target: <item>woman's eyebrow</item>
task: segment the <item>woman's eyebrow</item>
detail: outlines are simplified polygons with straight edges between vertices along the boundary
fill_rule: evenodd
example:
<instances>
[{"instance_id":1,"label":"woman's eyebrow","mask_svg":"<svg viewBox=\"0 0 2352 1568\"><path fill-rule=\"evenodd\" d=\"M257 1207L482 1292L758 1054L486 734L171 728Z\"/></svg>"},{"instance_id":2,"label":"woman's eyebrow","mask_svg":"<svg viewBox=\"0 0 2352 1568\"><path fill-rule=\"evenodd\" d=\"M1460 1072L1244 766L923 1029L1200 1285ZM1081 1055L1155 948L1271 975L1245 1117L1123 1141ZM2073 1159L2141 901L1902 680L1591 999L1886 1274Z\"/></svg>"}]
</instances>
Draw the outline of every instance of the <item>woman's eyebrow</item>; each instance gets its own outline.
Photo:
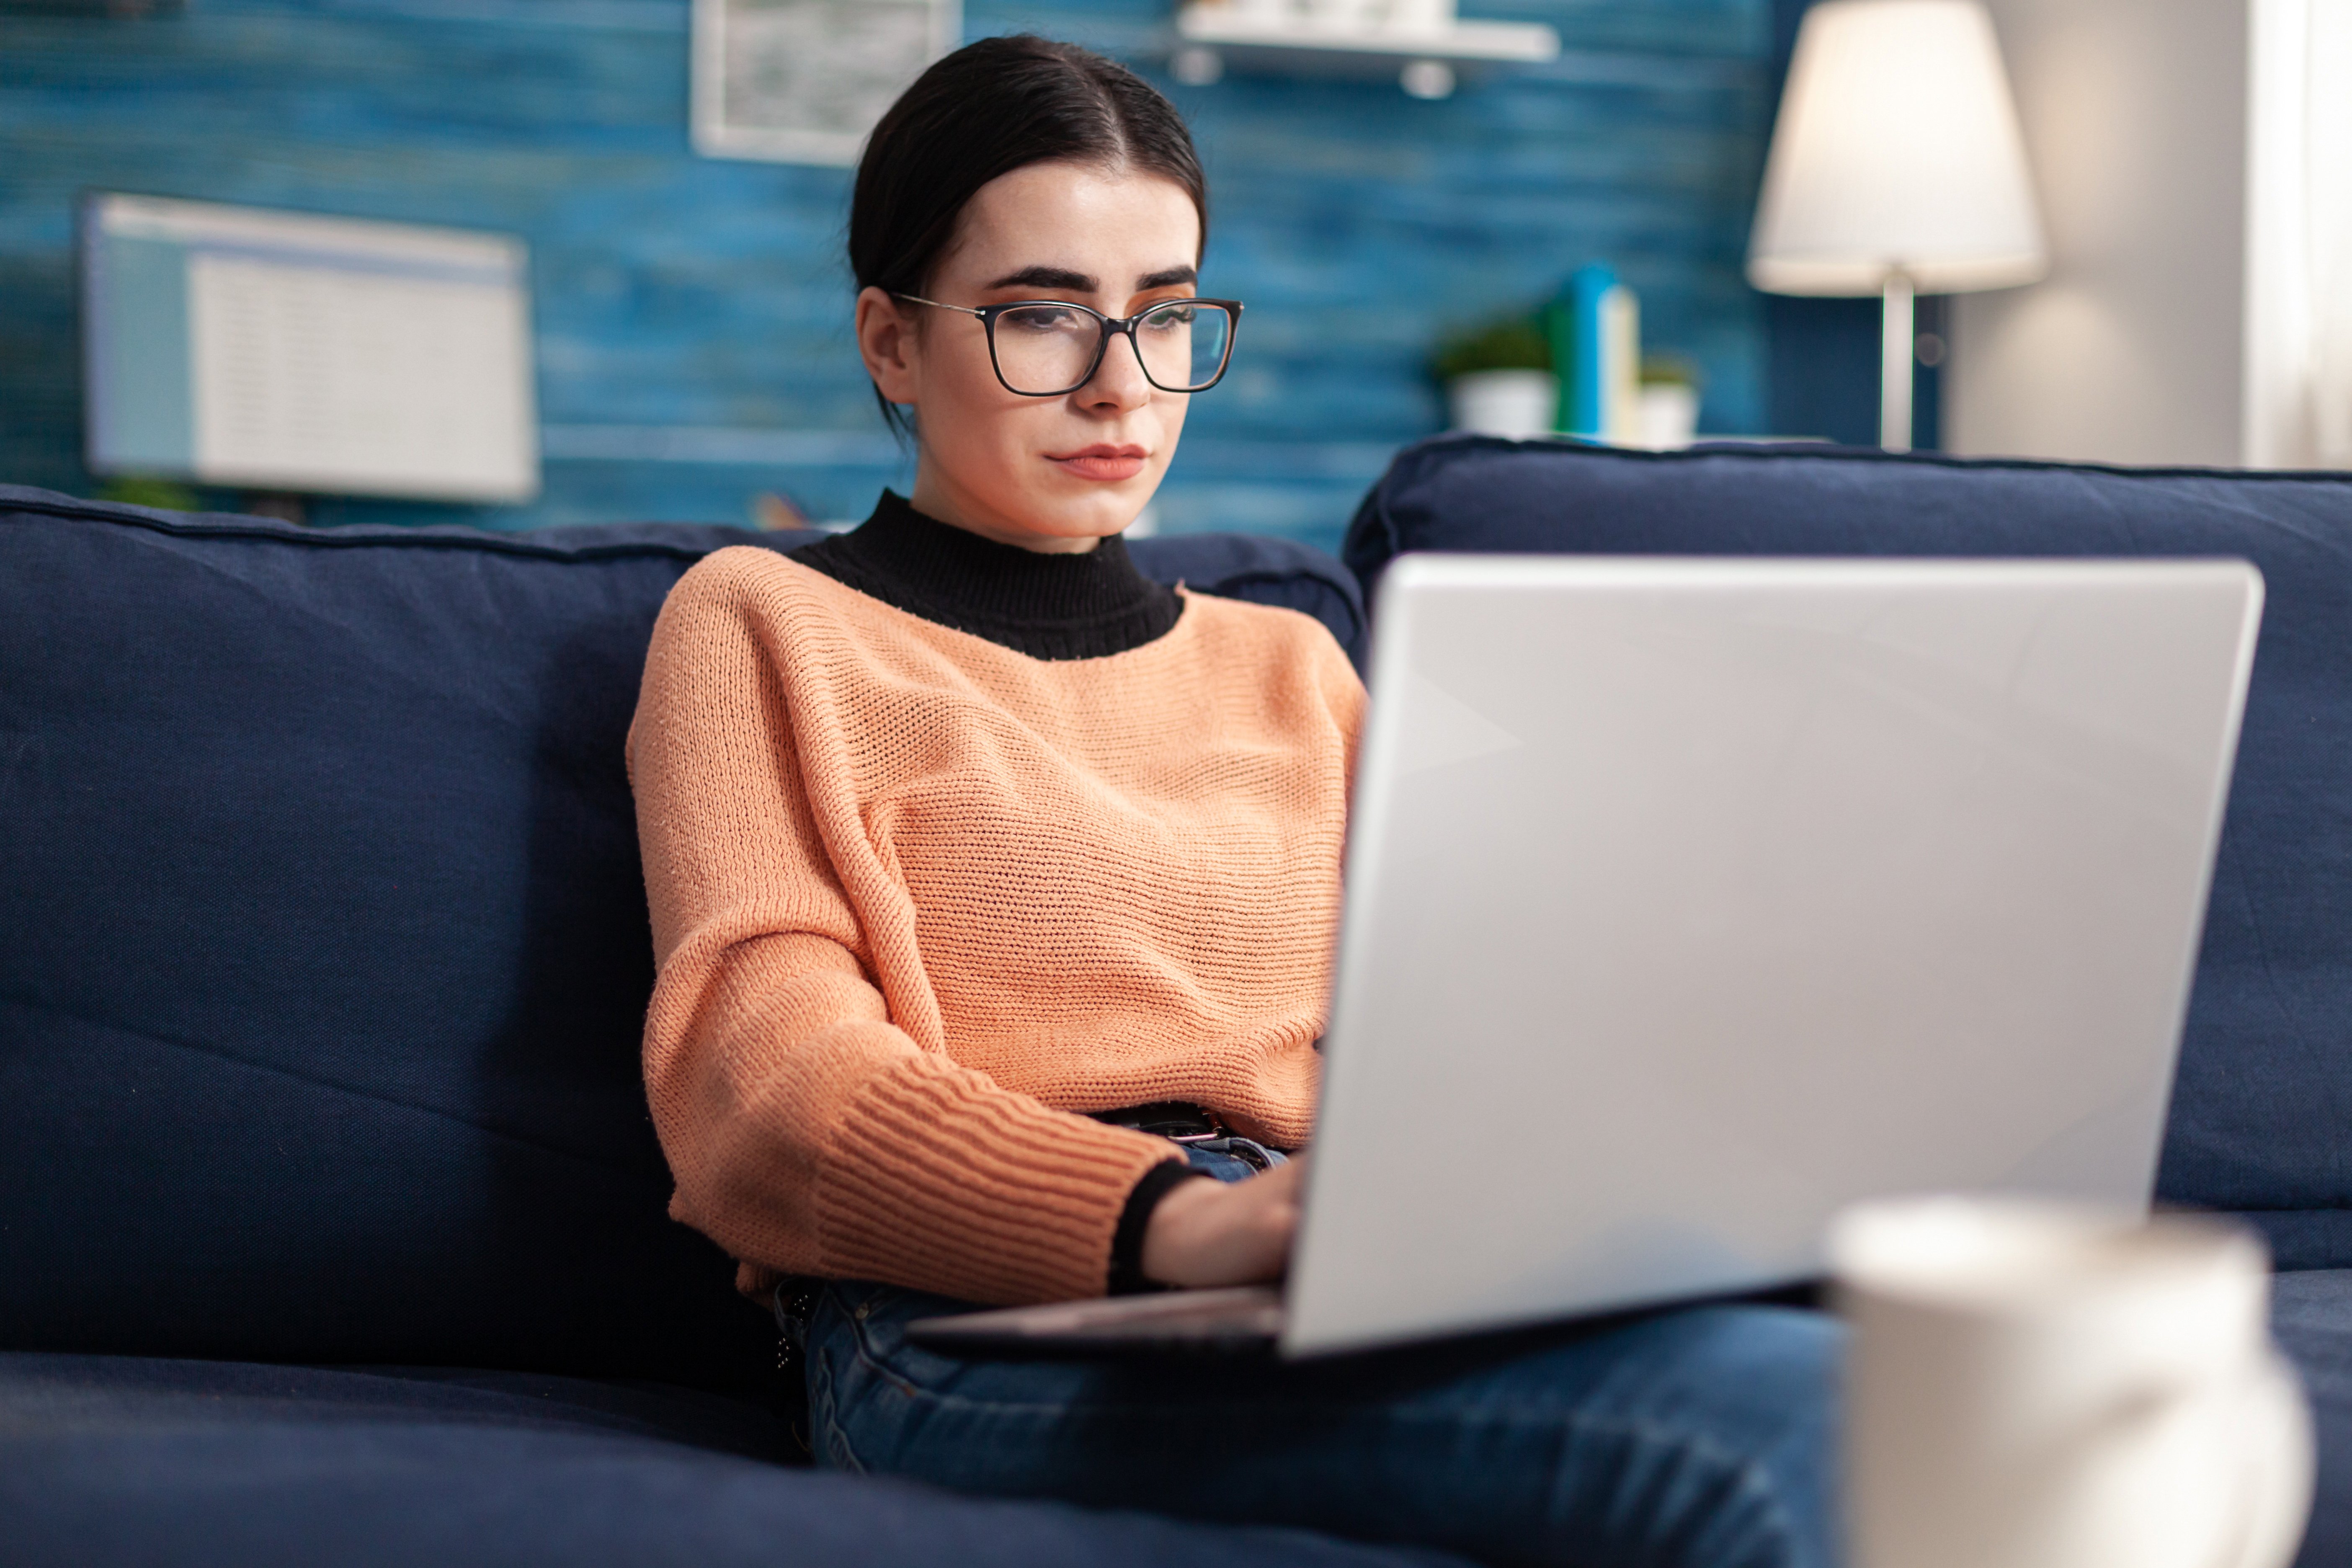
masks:
<instances>
[{"instance_id":1,"label":"woman's eyebrow","mask_svg":"<svg viewBox=\"0 0 2352 1568\"><path fill-rule=\"evenodd\" d=\"M1056 289L1082 292L1094 292L1100 287L1096 277L1056 267L1031 265L1000 278L984 286L990 290L1014 288ZM1197 268L1185 265L1165 268L1139 277L1134 289L1139 292L1177 285L1189 285L1197 281Z\"/></svg>"},{"instance_id":2,"label":"woman's eyebrow","mask_svg":"<svg viewBox=\"0 0 2352 1568\"><path fill-rule=\"evenodd\" d=\"M989 289L1021 287L1056 289L1092 293L1099 287L1094 277L1064 268L1045 266L1030 266L1003 277L985 286Z\"/></svg>"}]
</instances>

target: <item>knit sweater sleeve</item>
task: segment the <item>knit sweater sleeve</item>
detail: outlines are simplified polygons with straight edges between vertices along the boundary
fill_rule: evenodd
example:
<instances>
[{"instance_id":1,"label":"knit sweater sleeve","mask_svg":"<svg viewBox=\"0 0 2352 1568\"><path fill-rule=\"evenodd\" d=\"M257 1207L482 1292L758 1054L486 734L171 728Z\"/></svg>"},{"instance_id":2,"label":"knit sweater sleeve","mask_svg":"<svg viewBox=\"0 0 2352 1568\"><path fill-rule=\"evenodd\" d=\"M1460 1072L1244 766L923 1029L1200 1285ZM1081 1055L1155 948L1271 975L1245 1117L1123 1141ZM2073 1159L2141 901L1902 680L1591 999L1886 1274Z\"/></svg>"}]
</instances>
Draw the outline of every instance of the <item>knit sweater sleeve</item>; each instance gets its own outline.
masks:
<instances>
[{"instance_id":1,"label":"knit sweater sleeve","mask_svg":"<svg viewBox=\"0 0 2352 1568\"><path fill-rule=\"evenodd\" d=\"M1115 1228L1137 1180L1172 1152L1166 1142L1053 1109L949 1058L935 1016L900 1016L888 994L910 937L874 931L872 877L842 762L786 667L774 605L762 598L760 574L724 553L697 566L674 590L656 627L628 747L658 968L644 1044L649 1105L677 1185L671 1213L760 1269L888 1281L993 1304L1102 1294Z\"/></svg>"}]
</instances>

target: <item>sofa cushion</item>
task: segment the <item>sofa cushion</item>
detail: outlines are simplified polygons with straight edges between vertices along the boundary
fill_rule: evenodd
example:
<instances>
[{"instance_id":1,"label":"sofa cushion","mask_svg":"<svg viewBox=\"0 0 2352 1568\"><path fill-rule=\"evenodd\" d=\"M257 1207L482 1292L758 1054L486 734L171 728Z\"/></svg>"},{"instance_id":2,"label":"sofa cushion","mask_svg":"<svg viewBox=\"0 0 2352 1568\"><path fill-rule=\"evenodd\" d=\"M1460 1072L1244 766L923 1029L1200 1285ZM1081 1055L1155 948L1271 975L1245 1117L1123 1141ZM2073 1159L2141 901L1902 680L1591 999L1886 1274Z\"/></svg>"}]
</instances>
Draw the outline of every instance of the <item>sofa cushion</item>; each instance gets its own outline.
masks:
<instances>
[{"instance_id":1,"label":"sofa cushion","mask_svg":"<svg viewBox=\"0 0 2352 1568\"><path fill-rule=\"evenodd\" d=\"M2337 1568L2352 1561L2352 1269L2326 1269L2282 1274L2273 1280L2273 1330L2302 1378L2314 1407L2318 1442L2318 1478L2311 1523L2297 1563L2299 1568Z\"/></svg>"},{"instance_id":2,"label":"sofa cushion","mask_svg":"<svg viewBox=\"0 0 2352 1568\"><path fill-rule=\"evenodd\" d=\"M1298 610L1322 621L1360 669L1365 648L1366 616L1356 577L1325 552L1287 540L1244 534L1219 533L1139 539L1129 543L1129 553L1140 571L1157 580L1171 584L1181 582L1204 593Z\"/></svg>"},{"instance_id":3,"label":"sofa cushion","mask_svg":"<svg viewBox=\"0 0 2352 1568\"><path fill-rule=\"evenodd\" d=\"M772 1325L732 1291L729 1261L664 1212L670 1184L646 1115L637 1057L652 953L622 751L652 621L672 583L721 544L797 542L730 529L648 526L499 535L456 528L307 531L256 519L182 516L0 487L0 1346L259 1360L469 1364L748 1387L772 1360ZM1139 543L1146 571L1318 614L1350 641L1361 629L1352 581L1330 558L1285 542L1203 537Z\"/></svg>"},{"instance_id":4,"label":"sofa cushion","mask_svg":"<svg viewBox=\"0 0 2352 1568\"><path fill-rule=\"evenodd\" d=\"M0 1439L38 1447L66 1438L262 1426L391 1428L404 1425L558 1432L655 1441L778 1464L806 1462L772 1408L726 1394L645 1382L610 1382L527 1372L426 1367L325 1367L137 1356L0 1352Z\"/></svg>"},{"instance_id":5,"label":"sofa cushion","mask_svg":"<svg viewBox=\"0 0 2352 1568\"><path fill-rule=\"evenodd\" d=\"M1970 461L1812 447L1717 447L1667 454L1450 437L1403 452L1364 502L1349 532L1344 555L1369 587L1402 551L1872 556L2243 556L2265 575L2267 604L2160 1170L2159 1193L2176 1202L2243 1211L2266 1229L2282 1267L2352 1266L2352 476L2136 470L2011 461Z\"/></svg>"},{"instance_id":6,"label":"sofa cushion","mask_svg":"<svg viewBox=\"0 0 2352 1568\"><path fill-rule=\"evenodd\" d=\"M503 1379L120 1358L0 1355L0 1563L251 1568L383 1568L626 1564L708 1568L945 1563L1042 1568L1054 1564L1248 1563L1272 1568L1462 1568L1453 1557L1357 1546L1296 1531L1217 1527L1050 1504L967 1500L911 1484L780 1467L757 1457L754 1422L713 1409L726 1401L542 1378Z\"/></svg>"}]
</instances>

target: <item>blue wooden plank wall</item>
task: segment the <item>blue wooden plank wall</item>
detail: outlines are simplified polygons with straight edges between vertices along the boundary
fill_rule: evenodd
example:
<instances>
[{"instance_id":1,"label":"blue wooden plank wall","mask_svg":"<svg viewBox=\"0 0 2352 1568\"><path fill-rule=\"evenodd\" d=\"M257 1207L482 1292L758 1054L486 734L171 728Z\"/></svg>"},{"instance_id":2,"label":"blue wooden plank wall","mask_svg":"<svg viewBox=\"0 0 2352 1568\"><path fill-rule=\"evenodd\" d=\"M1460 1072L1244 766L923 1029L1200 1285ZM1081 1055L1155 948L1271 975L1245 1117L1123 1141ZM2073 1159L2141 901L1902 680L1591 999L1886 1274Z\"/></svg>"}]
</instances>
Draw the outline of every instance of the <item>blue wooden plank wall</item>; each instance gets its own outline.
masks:
<instances>
[{"instance_id":1,"label":"blue wooden plank wall","mask_svg":"<svg viewBox=\"0 0 2352 1568\"><path fill-rule=\"evenodd\" d=\"M191 0L184 13L137 19L0 14L0 479L85 492L71 228L79 192L111 189L511 231L532 246L547 491L528 508L454 508L366 501L322 502L317 521L468 521L501 528L646 517L740 521L761 490L782 491L817 517L862 516L877 487L908 471L877 422L846 335L849 290L839 248L849 178L844 170L697 159L687 144L687 0ZM1214 224L1204 283L1251 305L1234 373L1197 406L1158 512L1163 531L1244 528L1331 543L1391 451L1443 423L1425 359L1442 331L1542 297L1576 264L1609 259L1642 291L1647 343L1695 357L1708 378L1704 428L1756 431L1765 423L1764 325L1738 268L1771 106L1769 0L1472 0L1469 15L1549 21L1566 46L1559 62L1423 104L1386 85L1231 77L1204 88L1176 87L1164 73L1169 0L967 1L969 36L1028 28L1100 47L1148 71L1191 116L1211 175Z\"/></svg>"}]
</instances>

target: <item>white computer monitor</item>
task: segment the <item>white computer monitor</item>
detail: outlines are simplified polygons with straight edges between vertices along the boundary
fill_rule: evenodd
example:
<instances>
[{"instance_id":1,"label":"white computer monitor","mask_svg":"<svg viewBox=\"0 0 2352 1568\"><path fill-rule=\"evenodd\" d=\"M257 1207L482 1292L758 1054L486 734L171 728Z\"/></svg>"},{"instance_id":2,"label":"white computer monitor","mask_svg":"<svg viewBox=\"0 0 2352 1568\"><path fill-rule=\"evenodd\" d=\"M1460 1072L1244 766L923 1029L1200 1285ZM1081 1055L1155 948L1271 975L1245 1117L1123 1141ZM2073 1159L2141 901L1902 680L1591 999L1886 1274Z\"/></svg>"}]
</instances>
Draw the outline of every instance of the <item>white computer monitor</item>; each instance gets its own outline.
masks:
<instances>
[{"instance_id":1,"label":"white computer monitor","mask_svg":"<svg viewBox=\"0 0 2352 1568\"><path fill-rule=\"evenodd\" d=\"M107 193L85 202L82 226L88 466L95 472L163 477L264 490L492 502L530 500L540 486L526 246L513 237Z\"/></svg>"}]
</instances>

